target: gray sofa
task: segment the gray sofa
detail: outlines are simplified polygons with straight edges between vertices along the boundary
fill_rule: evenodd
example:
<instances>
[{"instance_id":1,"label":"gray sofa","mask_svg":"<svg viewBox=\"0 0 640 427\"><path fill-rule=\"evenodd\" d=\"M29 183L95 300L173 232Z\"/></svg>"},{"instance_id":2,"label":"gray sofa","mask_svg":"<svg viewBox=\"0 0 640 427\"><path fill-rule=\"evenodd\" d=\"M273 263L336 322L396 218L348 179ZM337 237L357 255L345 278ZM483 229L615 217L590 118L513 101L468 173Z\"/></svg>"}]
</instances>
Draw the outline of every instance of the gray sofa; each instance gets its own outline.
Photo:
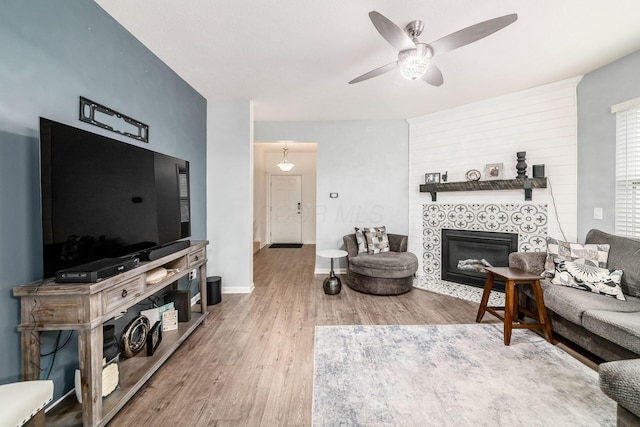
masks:
<instances>
[{"instance_id":1,"label":"gray sofa","mask_svg":"<svg viewBox=\"0 0 640 427\"><path fill-rule=\"evenodd\" d=\"M617 410L617 427L640 426L640 359L632 359L602 363L599 367L600 388L610 397L618 403Z\"/></svg>"},{"instance_id":2,"label":"gray sofa","mask_svg":"<svg viewBox=\"0 0 640 427\"><path fill-rule=\"evenodd\" d=\"M545 303L554 333L567 339L594 354L604 360L613 362L601 364L600 373L601 389L619 403L618 416L620 425L640 425L640 399L637 394L630 396L626 394L632 390L638 393L640 381L640 360L627 360L640 358L640 241L613 235L597 230L590 230L586 237L585 244L610 244L607 268L623 270L623 274L621 283L626 301L563 286L551 284L547 279L541 281ZM509 254L509 266L539 274L543 273L546 253L518 253ZM521 305L535 312L535 301L529 287L521 287L519 296Z\"/></svg>"},{"instance_id":3,"label":"gray sofa","mask_svg":"<svg viewBox=\"0 0 640 427\"><path fill-rule=\"evenodd\" d=\"M343 237L345 249L348 253L347 258L347 269L346 284L354 290L365 293L379 295L397 295L411 291L413 286L413 277L418 267L417 257L412 253L407 251L407 243L408 239L407 235L388 234L390 251L373 255L366 253L358 253L358 246L355 234L350 234Z\"/></svg>"}]
</instances>

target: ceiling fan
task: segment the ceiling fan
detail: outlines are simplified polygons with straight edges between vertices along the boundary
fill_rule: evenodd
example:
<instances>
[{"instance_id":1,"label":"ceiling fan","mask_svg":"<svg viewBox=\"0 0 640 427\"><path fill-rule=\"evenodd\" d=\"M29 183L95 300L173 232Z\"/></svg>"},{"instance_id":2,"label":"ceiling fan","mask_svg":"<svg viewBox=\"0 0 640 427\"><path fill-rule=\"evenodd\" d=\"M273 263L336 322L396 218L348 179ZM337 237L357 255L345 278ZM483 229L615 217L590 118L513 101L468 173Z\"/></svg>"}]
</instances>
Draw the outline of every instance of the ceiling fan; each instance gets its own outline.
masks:
<instances>
[{"instance_id":1,"label":"ceiling fan","mask_svg":"<svg viewBox=\"0 0 640 427\"><path fill-rule=\"evenodd\" d=\"M357 83L380 75L395 69L399 68L405 78L413 80L420 78L431 85L438 86L442 85L444 81L441 71L431 61L435 56L469 44L488 36L515 22L518 17L515 13L488 20L462 29L439 39L429 44L419 42L418 38L424 29L424 21L416 20L408 23L403 30L390 20L376 11L370 11L369 16L373 24L382 37L399 51L397 60L368 72L350 81L349 84Z\"/></svg>"}]
</instances>

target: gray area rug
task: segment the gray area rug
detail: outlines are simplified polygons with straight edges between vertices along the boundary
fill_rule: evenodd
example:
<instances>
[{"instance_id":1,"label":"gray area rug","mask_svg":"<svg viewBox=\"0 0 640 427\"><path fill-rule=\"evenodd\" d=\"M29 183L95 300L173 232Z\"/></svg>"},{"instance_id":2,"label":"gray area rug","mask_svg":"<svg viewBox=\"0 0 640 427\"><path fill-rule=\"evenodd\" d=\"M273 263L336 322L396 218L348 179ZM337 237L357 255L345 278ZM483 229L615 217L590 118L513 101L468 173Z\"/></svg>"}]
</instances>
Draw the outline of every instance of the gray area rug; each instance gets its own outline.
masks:
<instances>
[{"instance_id":1,"label":"gray area rug","mask_svg":"<svg viewBox=\"0 0 640 427\"><path fill-rule=\"evenodd\" d=\"M317 326L315 333L313 404L313 426L596 426L616 426L616 404L599 390L597 373L529 330L514 330L510 347L503 345L503 324L474 324L468 325L412 326Z\"/></svg>"}]
</instances>

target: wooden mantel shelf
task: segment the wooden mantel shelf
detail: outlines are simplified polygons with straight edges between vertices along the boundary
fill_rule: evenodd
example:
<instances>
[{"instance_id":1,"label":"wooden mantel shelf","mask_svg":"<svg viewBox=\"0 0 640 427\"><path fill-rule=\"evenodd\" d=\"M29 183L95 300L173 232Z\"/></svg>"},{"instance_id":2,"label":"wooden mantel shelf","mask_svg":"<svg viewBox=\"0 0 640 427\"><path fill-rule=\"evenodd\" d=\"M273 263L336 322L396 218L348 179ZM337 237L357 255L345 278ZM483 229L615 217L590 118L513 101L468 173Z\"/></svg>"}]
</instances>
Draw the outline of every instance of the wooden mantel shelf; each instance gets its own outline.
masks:
<instances>
[{"instance_id":1,"label":"wooden mantel shelf","mask_svg":"<svg viewBox=\"0 0 640 427\"><path fill-rule=\"evenodd\" d=\"M525 192L525 200L531 200L531 192L533 188L547 188L547 178L527 178L525 179L493 180L479 181L453 182L426 184L420 184L420 192L426 192L431 194L432 201L436 201L437 192L470 191L491 191L502 190L523 189Z\"/></svg>"}]
</instances>

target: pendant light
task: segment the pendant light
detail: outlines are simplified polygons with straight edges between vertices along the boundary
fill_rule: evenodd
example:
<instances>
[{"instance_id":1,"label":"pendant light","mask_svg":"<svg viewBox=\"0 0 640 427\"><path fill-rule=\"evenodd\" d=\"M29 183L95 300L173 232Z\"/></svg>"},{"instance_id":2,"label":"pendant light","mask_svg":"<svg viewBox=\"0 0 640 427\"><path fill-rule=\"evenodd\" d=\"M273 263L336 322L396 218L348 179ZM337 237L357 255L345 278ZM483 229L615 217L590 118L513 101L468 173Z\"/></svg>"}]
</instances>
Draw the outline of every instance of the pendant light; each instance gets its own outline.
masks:
<instances>
[{"instance_id":1,"label":"pendant light","mask_svg":"<svg viewBox=\"0 0 640 427\"><path fill-rule=\"evenodd\" d=\"M283 149L283 160L279 163L277 165L284 173L288 172L295 166L293 163L289 162L287 157L288 151L288 149L286 143Z\"/></svg>"}]
</instances>

